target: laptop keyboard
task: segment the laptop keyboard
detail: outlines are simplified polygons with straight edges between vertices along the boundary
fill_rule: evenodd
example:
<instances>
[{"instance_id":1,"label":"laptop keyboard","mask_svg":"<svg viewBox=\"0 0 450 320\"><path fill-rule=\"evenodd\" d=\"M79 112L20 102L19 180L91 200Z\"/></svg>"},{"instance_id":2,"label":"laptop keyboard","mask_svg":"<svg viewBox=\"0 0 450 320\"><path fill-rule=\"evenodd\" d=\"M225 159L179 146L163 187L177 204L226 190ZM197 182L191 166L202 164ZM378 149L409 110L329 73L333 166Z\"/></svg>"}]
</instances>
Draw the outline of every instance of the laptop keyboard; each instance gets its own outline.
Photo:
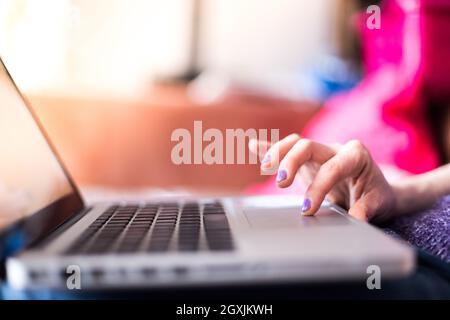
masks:
<instances>
[{"instance_id":1,"label":"laptop keyboard","mask_svg":"<svg viewBox=\"0 0 450 320\"><path fill-rule=\"evenodd\" d=\"M214 202L202 204L190 202L182 205L177 203L169 203L138 205L115 205L108 208L76 239L66 252L66 254L96 254L142 252L156 253L170 251L181 251L190 252L202 250L221 251L233 250L233 242L227 218L221 202Z\"/></svg>"}]
</instances>

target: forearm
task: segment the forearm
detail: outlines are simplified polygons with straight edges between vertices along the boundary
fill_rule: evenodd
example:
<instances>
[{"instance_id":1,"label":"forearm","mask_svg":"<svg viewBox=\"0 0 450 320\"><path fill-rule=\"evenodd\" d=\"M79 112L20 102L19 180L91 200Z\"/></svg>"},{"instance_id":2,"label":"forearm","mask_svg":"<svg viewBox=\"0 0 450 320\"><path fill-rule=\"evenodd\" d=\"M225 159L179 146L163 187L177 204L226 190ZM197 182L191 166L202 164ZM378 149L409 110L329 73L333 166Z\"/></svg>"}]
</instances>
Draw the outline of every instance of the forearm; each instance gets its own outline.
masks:
<instances>
[{"instance_id":1,"label":"forearm","mask_svg":"<svg viewBox=\"0 0 450 320\"><path fill-rule=\"evenodd\" d=\"M431 205L438 199L443 196L450 193L450 164L448 164L432 171L423 174L410 177L392 184L392 186L396 195L396 214L403 214L412 212L429 207Z\"/></svg>"}]
</instances>

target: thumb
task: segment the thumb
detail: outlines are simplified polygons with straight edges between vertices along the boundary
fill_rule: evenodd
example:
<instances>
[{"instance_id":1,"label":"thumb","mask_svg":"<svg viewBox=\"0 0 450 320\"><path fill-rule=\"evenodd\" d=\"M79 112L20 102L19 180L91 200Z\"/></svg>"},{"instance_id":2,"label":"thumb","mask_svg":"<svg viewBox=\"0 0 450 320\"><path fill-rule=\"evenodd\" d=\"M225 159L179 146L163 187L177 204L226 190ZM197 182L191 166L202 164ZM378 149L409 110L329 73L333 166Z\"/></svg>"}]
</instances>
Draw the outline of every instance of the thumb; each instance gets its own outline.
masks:
<instances>
[{"instance_id":1,"label":"thumb","mask_svg":"<svg viewBox=\"0 0 450 320\"><path fill-rule=\"evenodd\" d=\"M364 194L351 206L349 210L349 214L359 220L367 222L376 216L380 210L383 210L382 202L376 192L372 191L367 192L369 193Z\"/></svg>"},{"instance_id":2,"label":"thumb","mask_svg":"<svg viewBox=\"0 0 450 320\"><path fill-rule=\"evenodd\" d=\"M370 219L367 218L371 216L371 210L368 205L367 197L363 197L359 199L358 199L350 208L348 212L350 216L354 217L358 220L366 222Z\"/></svg>"}]
</instances>

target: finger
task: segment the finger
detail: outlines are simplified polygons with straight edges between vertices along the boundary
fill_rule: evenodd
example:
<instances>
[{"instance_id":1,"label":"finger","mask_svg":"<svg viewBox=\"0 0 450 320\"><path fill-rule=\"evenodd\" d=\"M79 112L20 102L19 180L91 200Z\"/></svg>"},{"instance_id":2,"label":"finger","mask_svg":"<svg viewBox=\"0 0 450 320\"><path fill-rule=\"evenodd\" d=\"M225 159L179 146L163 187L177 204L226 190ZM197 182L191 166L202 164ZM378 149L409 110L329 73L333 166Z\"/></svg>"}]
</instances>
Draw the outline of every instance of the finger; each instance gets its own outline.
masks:
<instances>
[{"instance_id":1,"label":"finger","mask_svg":"<svg viewBox=\"0 0 450 320\"><path fill-rule=\"evenodd\" d=\"M333 149L325 145L306 139L300 139L295 144L287 153L285 157L281 160L278 172L277 179L278 186L283 187L287 187L291 185L300 167L304 165L306 162L311 161L321 164L325 162L335 155L336 153Z\"/></svg>"},{"instance_id":2,"label":"finger","mask_svg":"<svg viewBox=\"0 0 450 320\"><path fill-rule=\"evenodd\" d=\"M349 208L348 214L361 221L367 222L371 210L367 201L367 197L363 197L354 203L350 209Z\"/></svg>"},{"instance_id":3,"label":"finger","mask_svg":"<svg viewBox=\"0 0 450 320\"><path fill-rule=\"evenodd\" d=\"M263 157L271 146L272 145L271 142L267 141L254 139L250 139L248 146L249 150L254 154L258 155L261 159Z\"/></svg>"},{"instance_id":4,"label":"finger","mask_svg":"<svg viewBox=\"0 0 450 320\"><path fill-rule=\"evenodd\" d=\"M394 199L385 194L381 194L378 190L369 187L370 191L367 193L362 195L349 210L349 214L360 220L365 221L371 221L375 223L381 223L389 219L393 205Z\"/></svg>"},{"instance_id":5,"label":"finger","mask_svg":"<svg viewBox=\"0 0 450 320\"><path fill-rule=\"evenodd\" d=\"M279 164L279 160L285 157L288 152L295 144L295 143L301 139L298 134L292 134L273 144L269 149L262 160L261 169L277 168Z\"/></svg>"},{"instance_id":6,"label":"finger","mask_svg":"<svg viewBox=\"0 0 450 320\"><path fill-rule=\"evenodd\" d=\"M335 156L330 159L321 166L312 182L306 191L304 203L302 210L304 215L312 215L316 213L326 196L336 184L347 178L356 178L361 175L370 159L370 155L362 144L358 141L351 141L342 147Z\"/></svg>"}]
</instances>

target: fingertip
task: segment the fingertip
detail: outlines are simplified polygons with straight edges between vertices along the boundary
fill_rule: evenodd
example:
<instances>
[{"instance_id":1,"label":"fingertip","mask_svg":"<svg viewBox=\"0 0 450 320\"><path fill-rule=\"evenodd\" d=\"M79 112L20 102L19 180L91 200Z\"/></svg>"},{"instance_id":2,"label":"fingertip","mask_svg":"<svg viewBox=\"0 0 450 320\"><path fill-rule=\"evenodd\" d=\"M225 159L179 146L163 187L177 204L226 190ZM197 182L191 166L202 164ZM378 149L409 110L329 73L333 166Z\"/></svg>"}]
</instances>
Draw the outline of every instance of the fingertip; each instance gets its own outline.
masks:
<instances>
[{"instance_id":1,"label":"fingertip","mask_svg":"<svg viewBox=\"0 0 450 320\"><path fill-rule=\"evenodd\" d=\"M260 174L267 176L272 176L276 174L277 173L276 168L271 167L267 167L261 166L260 169Z\"/></svg>"},{"instance_id":2,"label":"fingertip","mask_svg":"<svg viewBox=\"0 0 450 320\"><path fill-rule=\"evenodd\" d=\"M254 138L253 138L249 140L248 145L249 150L254 153L257 153L258 145L258 140Z\"/></svg>"},{"instance_id":3,"label":"fingertip","mask_svg":"<svg viewBox=\"0 0 450 320\"><path fill-rule=\"evenodd\" d=\"M271 155L268 153L266 153L263 158L261 162L261 168L270 168L271 166Z\"/></svg>"},{"instance_id":4,"label":"fingertip","mask_svg":"<svg viewBox=\"0 0 450 320\"><path fill-rule=\"evenodd\" d=\"M302 204L301 213L304 216L310 216L314 215L317 210L314 210L313 205L313 203L310 197L305 197Z\"/></svg>"},{"instance_id":5,"label":"fingertip","mask_svg":"<svg viewBox=\"0 0 450 320\"><path fill-rule=\"evenodd\" d=\"M356 219L364 222L368 222L371 210L367 207L365 201L360 199L360 200L353 204L348 211L348 214Z\"/></svg>"},{"instance_id":6,"label":"fingertip","mask_svg":"<svg viewBox=\"0 0 450 320\"><path fill-rule=\"evenodd\" d=\"M349 215L360 221L364 222L368 222L369 220L367 216L368 215L363 212L358 210L356 210L353 208L351 208L348 212Z\"/></svg>"},{"instance_id":7,"label":"fingertip","mask_svg":"<svg viewBox=\"0 0 450 320\"><path fill-rule=\"evenodd\" d=\"M288 187L289 185L287 183L283 182L277 182L277 186L280 188L284 188L283 189Z\"/></svg>"},{"instance_id":8,"label":"fingertip","mask_svg":"<svg viewBox=\"0 0 450 320\"><path fill-rule=\"evenodd\" d=\"M288 185L289 176L287 170L283 168L282 168L278 170L276 178L276 182L278 187L283 188L287 187L289 184Z\"/></svg>"}]
</instances>

